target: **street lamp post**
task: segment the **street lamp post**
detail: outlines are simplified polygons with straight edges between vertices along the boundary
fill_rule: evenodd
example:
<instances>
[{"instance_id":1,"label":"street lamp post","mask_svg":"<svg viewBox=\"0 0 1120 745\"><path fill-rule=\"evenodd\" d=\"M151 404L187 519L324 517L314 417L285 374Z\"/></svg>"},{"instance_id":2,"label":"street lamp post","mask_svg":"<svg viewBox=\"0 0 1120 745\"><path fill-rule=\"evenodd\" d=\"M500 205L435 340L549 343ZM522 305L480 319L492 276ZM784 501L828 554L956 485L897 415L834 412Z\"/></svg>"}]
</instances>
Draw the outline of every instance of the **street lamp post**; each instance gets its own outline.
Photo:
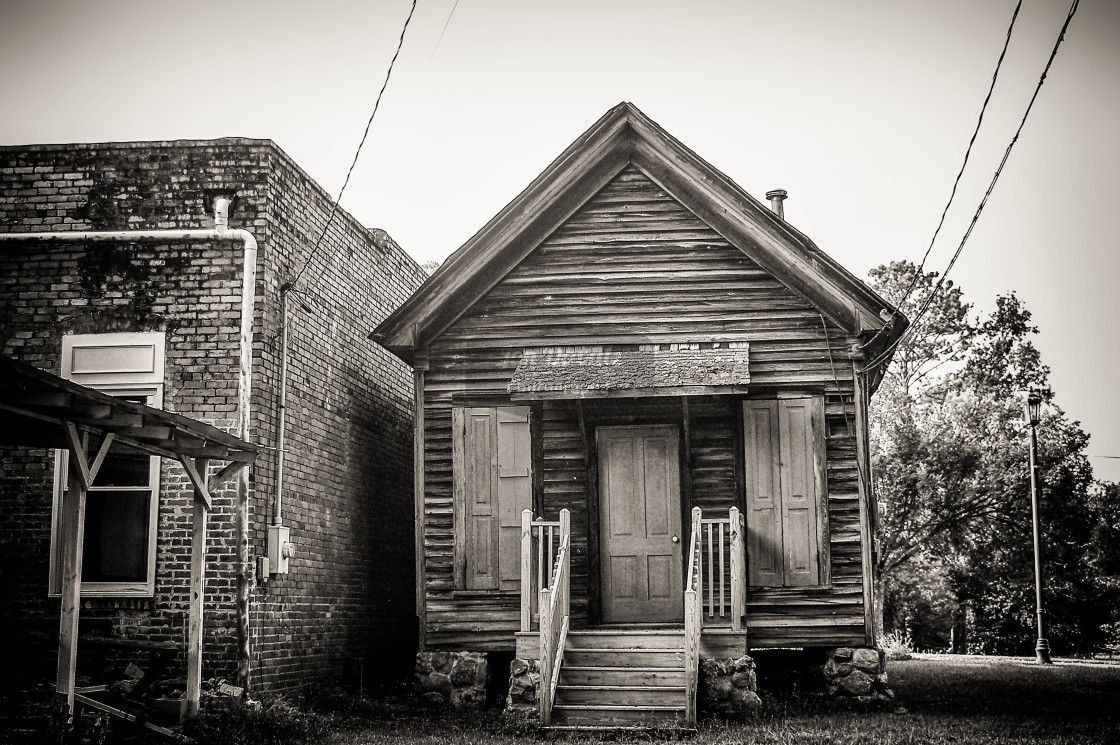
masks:
<instances>
[{"instance_id":1,"label":"street lamp post","mask_svg":"<svg viewBox=\"0 0 1120 745\"><path fill-rule=\"evenodd\" d=\"M1040 664L1052 664L1049 652L1049 646L1045 636L1045 631L1040 540L1040 519L1037 472L1037 443L1036 428L1040 420L1042 397L1038 391L1031 389L1027 399L1027 414L1030 425L1030 445L1029 452L1032 513L1037 625L1036 662Z\"/></svg>"}]
</instances>

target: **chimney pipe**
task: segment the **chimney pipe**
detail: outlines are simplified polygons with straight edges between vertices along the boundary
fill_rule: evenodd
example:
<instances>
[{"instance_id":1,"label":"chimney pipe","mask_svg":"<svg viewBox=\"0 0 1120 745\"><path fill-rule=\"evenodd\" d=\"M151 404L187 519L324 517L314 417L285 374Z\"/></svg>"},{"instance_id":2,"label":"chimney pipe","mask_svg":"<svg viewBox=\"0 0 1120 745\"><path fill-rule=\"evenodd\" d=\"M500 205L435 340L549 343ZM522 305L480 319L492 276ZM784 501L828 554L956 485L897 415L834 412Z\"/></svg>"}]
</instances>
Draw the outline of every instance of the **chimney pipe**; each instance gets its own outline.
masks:
<instances>
[{"instance_id":1,"label":"chimney pipe","mask_svg":"<svg viewBox=\"0 0 1120 745\"><path fill-rule=\"evenodd\" d=\"M229 230L229 218L237 206L237 196L235 192L217 189L207 191L213 211L215 229L222 233Z\"/></svg>"},{"instance_id":2,"label":"chimney pipe","mask_svg":"<svg viewBox=\"0 0 1120 745\"><path fill-rule=\"evenodd\" d=\"M766 198L770 200L770 205L771 209L779 218L784 220L784 208L783 203L788 195L787 191L783 189L775 189L766 193Z\"/></svg>"}]
</instances>

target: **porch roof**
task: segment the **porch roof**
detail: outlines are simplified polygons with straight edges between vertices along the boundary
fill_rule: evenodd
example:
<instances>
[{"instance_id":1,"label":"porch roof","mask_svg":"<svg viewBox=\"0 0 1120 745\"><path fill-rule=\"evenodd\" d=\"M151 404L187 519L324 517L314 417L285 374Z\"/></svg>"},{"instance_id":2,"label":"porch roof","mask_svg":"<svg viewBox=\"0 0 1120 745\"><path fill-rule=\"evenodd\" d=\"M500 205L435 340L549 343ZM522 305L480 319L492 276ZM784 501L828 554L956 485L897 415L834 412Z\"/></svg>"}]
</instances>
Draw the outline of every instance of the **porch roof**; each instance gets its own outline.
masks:
<instances>
[{"instance_id":1,"label":"porch roof","mask_svg":"<svg viewBox=\"0 0 1120 745\"><path fill-rule=\"evenodd\" d=\"M605 351L600 348L564 348L526 351L513 374L508 389L513 400L557 398L584 398L692 395L745 392L749 383L748 350L745 345L737 348L682 348Z\"/></svg>"},{"instance_id":2,"label":"porch roof","mask_svg":"<svg viewBox=\"0 0 1120 745\"><path fill-rule=\"evenodd\" d=\"M72 445L67 429L101 438L112 433L115 445L126 450L173 458L209 458L249 464L258 456L259 447L211 425L179 414L128 401L62 378L11 357L0 356L0 445L66 449Z\"/></svg>"}]
</instances>

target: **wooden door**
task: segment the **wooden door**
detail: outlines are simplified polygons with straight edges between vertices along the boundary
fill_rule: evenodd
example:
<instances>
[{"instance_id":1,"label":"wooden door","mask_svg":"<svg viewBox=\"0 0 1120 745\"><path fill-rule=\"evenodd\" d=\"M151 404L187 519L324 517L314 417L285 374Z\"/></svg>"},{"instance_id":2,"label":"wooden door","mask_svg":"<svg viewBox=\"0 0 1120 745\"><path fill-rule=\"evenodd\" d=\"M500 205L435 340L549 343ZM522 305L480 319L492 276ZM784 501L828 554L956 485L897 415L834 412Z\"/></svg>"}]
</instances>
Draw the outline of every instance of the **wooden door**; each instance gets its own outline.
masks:
<instances>
[{"instance_id":1,"label":"wooden door","mask_svg":"<svg viewBox=\"0 0 1120 745\"><path fill-rule=\"evenodd\" d=\"M683 621L681 513L678 438L676 426L641 426L637 427L605 427L597 430L600 497L600 564L603 623Z\"/></svg>"}]
</instances>

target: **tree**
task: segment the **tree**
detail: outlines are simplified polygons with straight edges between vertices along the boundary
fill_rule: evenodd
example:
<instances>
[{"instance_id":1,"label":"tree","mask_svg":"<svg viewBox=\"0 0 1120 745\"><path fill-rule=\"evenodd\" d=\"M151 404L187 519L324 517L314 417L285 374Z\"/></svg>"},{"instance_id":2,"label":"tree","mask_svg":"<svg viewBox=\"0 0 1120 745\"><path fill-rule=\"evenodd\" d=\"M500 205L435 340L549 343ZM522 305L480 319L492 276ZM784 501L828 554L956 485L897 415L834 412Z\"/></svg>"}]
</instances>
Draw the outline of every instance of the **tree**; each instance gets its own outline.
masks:
<instances>
[{"instance_id":1,"label":"tree","mask_svg":"<svg viewBox=\"0 0 1120 745\"><path fill-rule=\"evenodd\" d=\"M915 289L902 303L912 320L926 303L929 309L899 346L872 409L872 458L880 509L880 544L877 567L888 624L922 625L920 646L947 646L951 635L961 650L965 615L973 616L972 647L988 651L1008 651L1033 642L1033 577L1029 511L1029 478L1022 402L1025 389L1046 386L1049 373L1031 339L1037 332L1028 309L1014 294L997 298L993 313L974 322L959 289L948 282L931 298L938 275L929 272L915 278L916 267L908 262L896 262L871 272L877 291L898 303L911 283ZM1046 561L1052 575L1051 632L1056 648L1087 646L1112 600L1086 562L1101 526L1100 508L1092 501L1092 472L1083 452L1089 437L1053 405L1039 431Z\"/></svg>"},{"instance_id":2,"label":"tree","mask_svg":"<svg viewBox=\"0 0 1120 745\"><path fill-rule=\"evenodd\" d=\"M880 577L887 577L930 542L939 538L954 526L986 514L992 507L968 497L961 481L970 473L977 453L972 444L961 440L942 410L952 393L947 374L961 363L970 346L974 330L968 321L969 305L963 302L961 291L949 281L931 303L923 321L898 345L872 406L871 447L880 515L880 538L877 569ZM900 261L871 271L873 287L912 319L936 286L937 273L924 273L915 279L918 269L912 262ZM914 290L903 298L910 285Z\"/></svg>"}]
</instances>

